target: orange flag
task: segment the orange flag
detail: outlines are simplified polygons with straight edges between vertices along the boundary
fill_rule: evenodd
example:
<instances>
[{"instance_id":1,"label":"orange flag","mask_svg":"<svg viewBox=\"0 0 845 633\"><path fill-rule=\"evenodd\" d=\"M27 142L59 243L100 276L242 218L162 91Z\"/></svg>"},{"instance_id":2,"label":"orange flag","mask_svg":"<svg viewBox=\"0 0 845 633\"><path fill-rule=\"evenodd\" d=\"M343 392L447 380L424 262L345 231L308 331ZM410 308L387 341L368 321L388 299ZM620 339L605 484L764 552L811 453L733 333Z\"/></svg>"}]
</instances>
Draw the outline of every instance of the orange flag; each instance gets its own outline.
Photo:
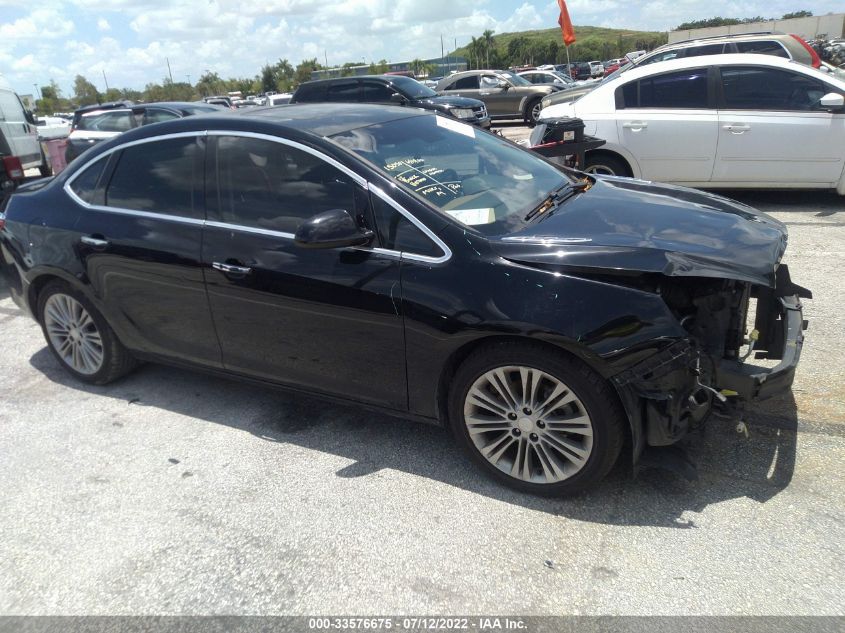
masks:
<instances>
[{"instance_id":1,"label":"orange flag","mask_svg":"<svg viewBox=\"0 0 845 633\"><path fill-rule=\"evenodd\" d=\"M566 6L565 0L558 0L560 11L558 22L561 28L563 40L564 43L567 47L575 42L576 40L575 32Z\"/></svg>"}]
</instances>

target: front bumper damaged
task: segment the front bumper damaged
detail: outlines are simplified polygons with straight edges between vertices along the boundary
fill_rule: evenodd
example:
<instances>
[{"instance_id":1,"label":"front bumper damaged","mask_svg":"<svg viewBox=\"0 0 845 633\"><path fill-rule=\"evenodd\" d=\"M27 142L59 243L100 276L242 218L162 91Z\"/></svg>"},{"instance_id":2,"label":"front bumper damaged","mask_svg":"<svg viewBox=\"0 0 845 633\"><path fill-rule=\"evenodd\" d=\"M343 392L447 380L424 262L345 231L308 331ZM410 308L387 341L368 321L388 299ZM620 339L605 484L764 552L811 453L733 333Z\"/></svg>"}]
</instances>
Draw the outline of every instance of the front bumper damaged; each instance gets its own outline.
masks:
<instances>
[{"instance_id":1,"label":"front bumper damaged","mask_svg":"<svg viewBox=\"0 0 845 633\"><path fill-rule=\"evenodd\" d=\"M612 378L631 420L634 439L634 454L636 459L645 446L666 446L676 443L690 430L704 422L714 407L732 415L746 405L783 393L792 385L802 349L807 322L803 318L800 297L811 298L810 291L791 283L787 266L778 269L775 288L756 286L752 295L756 300L756 314L754 318L754 342L744 357L716 358L705 351L694 337L678 339L659 352ZM767 359L780 361L775 365L767 367L745 360L753 354L755 360Z\"/></svg>"}]
</instances>

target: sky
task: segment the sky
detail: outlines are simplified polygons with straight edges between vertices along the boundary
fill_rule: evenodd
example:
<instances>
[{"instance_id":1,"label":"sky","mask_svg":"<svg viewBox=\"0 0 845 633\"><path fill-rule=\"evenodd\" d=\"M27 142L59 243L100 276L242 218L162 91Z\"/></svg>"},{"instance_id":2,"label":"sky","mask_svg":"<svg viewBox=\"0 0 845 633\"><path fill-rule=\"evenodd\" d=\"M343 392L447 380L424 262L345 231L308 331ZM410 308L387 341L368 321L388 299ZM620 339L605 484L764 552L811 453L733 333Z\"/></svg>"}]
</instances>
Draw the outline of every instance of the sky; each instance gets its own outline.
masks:
<instances>
[{"instance_id":1,"label":"sky","mask_svg":"<svg viewBox=\"0 0 845 633\"><path fill-rule=\"evenodd\" d=\"M439 56L441 34L447 51L490 28L497 33L557 27L558 10L556 0L367 0L255 0L240 2L233 0L40 0L36 3L19 0L0 0L0 71L20 94L34 94L34 86L56 81L66 97L71 95L74 76L81 73L103 91L107 79L109 87L142 89L149 82L160 82L168 75L167 58L175 81L195 81L208 69L225 77L254 77L264 64L286 58L295 65L303 59L316 57L320 62L338 65L348 61L402 61ZM718 0L569 0L568 7L574 24L663 31L693 19L712 17L778 16L805 8L816 15L843 10L842 0L779 0L734 2Z\"/></svg>"}]
</instances>

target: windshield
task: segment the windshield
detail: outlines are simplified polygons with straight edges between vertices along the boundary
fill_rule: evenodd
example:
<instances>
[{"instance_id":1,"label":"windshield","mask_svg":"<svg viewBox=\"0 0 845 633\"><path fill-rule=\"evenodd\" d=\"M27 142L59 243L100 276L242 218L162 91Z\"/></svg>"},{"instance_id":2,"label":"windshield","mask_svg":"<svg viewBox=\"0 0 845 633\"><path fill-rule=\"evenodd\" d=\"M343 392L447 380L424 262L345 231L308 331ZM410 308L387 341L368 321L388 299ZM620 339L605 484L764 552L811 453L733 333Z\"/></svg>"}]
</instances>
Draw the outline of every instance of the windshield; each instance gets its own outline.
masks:
<instances>
[{"instance_id":1,"label":"windshield","mask_svg":"<svg viewBox=\"0 0 845 633\"><path fill-rule=\"evenodd\" d=\"M499 235L512 232L524 226L526 214L537 206L554 190L572 181L566 175L547 162L507 141L447 117L429 115L408 117L385 123L343 132L332 137L336 142L369 161L398 184L417 195L442 212L486 235Z\"/></svg>"},{"instance_id":2,"label":"windshield","mask_svg":"<svg viewBox=\"0 0 845 633\"><path fill-rule=\"evenodd\" d=\"M553 75L557 77L565 83L574 83L574 81L571 77L564 74L558 71L550 71Z\"/></svg>"},{"instance_id":3,"label":"windshield","mask_svg":"<svg viewBox=\"0 0 845 633\"><path fill-rule=\"evenodd\" d=\"M510 71L496 71L496 74L507 78L513 85L518 86L529 86L533 85L523 77L522 77Z\"/></svg>"},{"instance_id":4,"label":"windshield","mask_svg":"<svg viewBox=\"0 0 845 633\"><path fill-rule=\"evenodd\" d=\"M390 79L391 84L403 93L407 97L411 99L418 99L429 98L438 96L435 91L412 78L408 77L397 76Z\"/></svg>"}]
</instances>

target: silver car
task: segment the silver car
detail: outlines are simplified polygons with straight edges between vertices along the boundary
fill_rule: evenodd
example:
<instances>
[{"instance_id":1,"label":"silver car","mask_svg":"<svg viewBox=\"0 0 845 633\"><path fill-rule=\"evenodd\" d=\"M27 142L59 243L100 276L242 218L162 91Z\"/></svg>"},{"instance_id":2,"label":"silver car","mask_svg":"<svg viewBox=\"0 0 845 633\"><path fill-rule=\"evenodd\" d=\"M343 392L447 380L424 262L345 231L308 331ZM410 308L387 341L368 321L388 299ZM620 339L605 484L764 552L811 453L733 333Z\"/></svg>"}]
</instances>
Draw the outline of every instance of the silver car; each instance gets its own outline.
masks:
<instances>
[{"instance_id":1,"label":"silver car","mask_svg":"<svg viewBox=\"0 0 845 633\"><path fill-rule=\"evenodd\" d=\"M474 98L484 102L491 119L524 119L529 125L537 122L541 108L541 99L558 91L558 87L551 85L535 85L511 71L495 70L473 70L454 74L444 78L437 84L436 91L440 94Z\"/></svg>"}]
</instances>

